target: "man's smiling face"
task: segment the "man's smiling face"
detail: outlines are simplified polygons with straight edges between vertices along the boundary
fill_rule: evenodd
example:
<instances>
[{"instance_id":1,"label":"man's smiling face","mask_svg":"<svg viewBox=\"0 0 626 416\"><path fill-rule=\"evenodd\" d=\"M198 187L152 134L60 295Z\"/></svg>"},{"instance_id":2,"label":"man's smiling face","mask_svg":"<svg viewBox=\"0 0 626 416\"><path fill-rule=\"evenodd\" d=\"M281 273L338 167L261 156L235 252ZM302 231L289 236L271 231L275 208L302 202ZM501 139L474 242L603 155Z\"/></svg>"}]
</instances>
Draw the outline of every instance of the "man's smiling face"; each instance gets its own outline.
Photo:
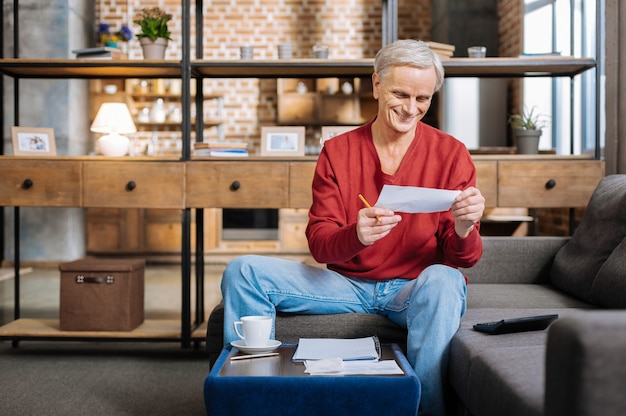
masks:
<instances>
[{"instance_id":1,"label":"man's smiling face","mask_svg":"<svg viewBox=\"0 0 626 416\"><path fill-rule=\"evenodd\" d=\"M373 74L373 90L374 98L378 100L378 115L377 120L398 133L404 133L415 130L417 124L425 115L431 104L436 85L436 75L434 67L422 68L407 66L396 66L389 69L383 80L377 73Z\"/></svg>"}]
</instances>

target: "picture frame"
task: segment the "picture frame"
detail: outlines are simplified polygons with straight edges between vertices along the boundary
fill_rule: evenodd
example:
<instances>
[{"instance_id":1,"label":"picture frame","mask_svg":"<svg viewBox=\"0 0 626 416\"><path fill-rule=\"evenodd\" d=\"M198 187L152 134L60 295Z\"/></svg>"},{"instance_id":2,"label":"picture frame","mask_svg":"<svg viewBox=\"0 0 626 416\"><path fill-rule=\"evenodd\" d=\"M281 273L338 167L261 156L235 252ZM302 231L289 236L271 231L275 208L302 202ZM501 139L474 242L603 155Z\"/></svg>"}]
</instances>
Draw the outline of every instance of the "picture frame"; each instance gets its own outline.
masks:
<instances>
[{"instance_id":1,"label":"picture frame","mask_svg":"<svg viewBox=\"0 0 626 416\"><path fill-rule=\"evenodd\" d=\"M261 128L261 143L260 156L305 156L305 126L266 126Z\"/></svg>"},{"instance_id":2,"label":"picture frame","mask_svg":"<svg viewBox=\"0 0 626 416\"><path fill-rule=\"evenodd\" d=\"M12 126L11 129L13 149L13 155L48 156L52 156L56 155L56 148L54 132L54 128L27 127Z\"/></svg>"},{"instance_id":3,"label":"picture frame","mask_svg":"<svg viewBox=\"0 0 626 416\"><path fill-rule=\"evenodd\" d=\"M326 141L331 139L340 134L356 129L359 125L339 125L335 126L322 126L321 131L320 144L323 145Z\"/></svg>"}]
</instances>

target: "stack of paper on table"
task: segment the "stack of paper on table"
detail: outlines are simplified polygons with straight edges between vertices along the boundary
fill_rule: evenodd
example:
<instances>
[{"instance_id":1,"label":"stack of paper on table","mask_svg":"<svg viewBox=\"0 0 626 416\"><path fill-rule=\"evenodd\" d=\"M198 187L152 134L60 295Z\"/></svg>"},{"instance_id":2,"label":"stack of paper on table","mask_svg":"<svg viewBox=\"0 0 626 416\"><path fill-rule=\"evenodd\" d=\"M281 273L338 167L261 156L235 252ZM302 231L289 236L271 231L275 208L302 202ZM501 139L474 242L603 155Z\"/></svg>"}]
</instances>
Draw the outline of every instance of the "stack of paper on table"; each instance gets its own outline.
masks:
<instances>
[{"instance_id":1,"label":"stack of paper on table","mask_svg":"<svg viewBox=\"0 0 626 416\"><path fill-rule=\"evenodd\" d=\"M332 358L334 359L308 360L304 361L306 369L305 372L312 375L404 375L403 371L394 360L371 361L367 360L344 361L339 358Z\"/></svg>"},{"instance_id":2,"label":"stack of paper on table","mask_svg":"<svg viewBox=\"0 0 626 416\"><path fill-rule=\"evenodd\" d=\"M363 337L365 338L349 339L323 338L301 338L299 342L293 357L293 361L316 360L334 358L340 358L343 360L378 360L379 356L379 343L377 337Z\"/></svg>"},{"instance_id":3,"label":"stack of paper on table","mask_svg":"<svg viewBox=\"0 0 626 416\"><path fill-rule=\"evenodd\" d=\"M400 375L404 374L403 370L399 367L395 360L389 360L379 361L380 355L380 346L377 336L353 339L317 338L301 338L294 354L293 361L303 361L306 368L305 372L314 375Z\"/></svg>"}]
</instances>

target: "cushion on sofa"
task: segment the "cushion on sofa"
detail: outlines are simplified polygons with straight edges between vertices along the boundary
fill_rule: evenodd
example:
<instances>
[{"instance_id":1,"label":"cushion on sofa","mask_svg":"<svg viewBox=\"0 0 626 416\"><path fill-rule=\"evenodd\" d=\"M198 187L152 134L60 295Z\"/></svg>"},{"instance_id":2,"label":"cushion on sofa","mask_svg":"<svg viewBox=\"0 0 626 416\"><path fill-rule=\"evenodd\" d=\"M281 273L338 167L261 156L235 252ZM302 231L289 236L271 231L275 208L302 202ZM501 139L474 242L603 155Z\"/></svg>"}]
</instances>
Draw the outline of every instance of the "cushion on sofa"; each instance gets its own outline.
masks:
<instances>
[{"instance_id":1,"label":"cushion on sofa","mask_svg":"<svg viewBox=\"0 0 626 416\"><path fill-rule=\"evenodd\" d=\"M603 264L626 235L626 179L626 175L611 175L602 179L593 194L583 217L582 221L569 242L562 247L557 254L551 269L551 282L558 288L565 292L588 302L594 303L591 293L593 282Z\"/></svg>"},{"instance_id":2,"label":"cushion on sofa","mask_svg":"<svg viewBox=\"0 0 626 416\"><path fill-rule=\"evenodd\" d=\"M591 290L591 297L596 304L606 308L626 308L626 237L611 254L602 266L593 282Z\"/></svg>"},{"instance_id":3,"label":"cushion on sofa","mask_svg":"<svg viewBox=\"0 0 626 416\"><path fill-rule=\"evenodd\" d=\"M480 260L473 267L460 269L463 274L468 277L469 283L523 283L544 284L549 282L549 272L555 255L570 238L564 237L491 237L483 237L483 254Z\"/></svg>"},{"instance_id":4,"label":"cushion on sofa","mask_svg":"<svg viewBox=\"0 0 626 416\"><path fill-rule=\"evenodd\" d=\"M513 346L495 349L489 349L478 354L473 363L469 379L470 390L467 405L471 414L485 416L542 416L544 404L545 368L545 344L534 346Z\"/></svg>"},{"instance_id":5,"label":"cushion on sofa","mask_svg":"<svg viewBox=\"0 0 626 416\"><path fill-rule=\"evenodd\" d=\"M461 321L460 327L451 342L450 347L448 373L449 382L463 403L468 404L470 393L475 389L481 389L481 386L472 386L470 382L470 375L476 358L482 353L503 348L507 349L513 347L534 347L546 344L547 331L537 331L504 335L489 335L473 330L473 325L477 323L494 321L503 319L537 315L560 313L560 309L508 309L504 311L499 308L486 308L484 309L468 309Z\"/></svg>"},{"instance_id":6,"label":"cushion on sofa","mask_svg":"<svg viewBox=\"0 0 626 416\"><path fill-rule=\"evenodd\" d=\"M582 310L575 308L526 308L504 309L495 307L489 308L468 309L461 321L460 327L450 344L448 374L449 382L460 400L472 414L493 415L536 414L536 409L542 408L544 400L543 389L545 348L549 330L517 333L502 335L489 335L473 330L473 324L494 321L502 319L551 314L558 314L559 318L578 315ZM496 403L481 403L490 400L491 390L502 396ZM512 412L514 402L517 411ZM520 414L517 410L523 410Z\"/></svg>"},{"instance_id":7,"label":"cushion on sofa","mask_svg":"<svg viewBox=\"0 0 626 416\"><path fill-rule=\"evenodd\" d=\"M532 284L498 283L474 284L470 283L467 288L468 292L467 297L467 307L471 309L476 308L500 308L504 309L525 308L589 308L593 306L558 290L550 284Z\"/></svg>"}]
</instances>

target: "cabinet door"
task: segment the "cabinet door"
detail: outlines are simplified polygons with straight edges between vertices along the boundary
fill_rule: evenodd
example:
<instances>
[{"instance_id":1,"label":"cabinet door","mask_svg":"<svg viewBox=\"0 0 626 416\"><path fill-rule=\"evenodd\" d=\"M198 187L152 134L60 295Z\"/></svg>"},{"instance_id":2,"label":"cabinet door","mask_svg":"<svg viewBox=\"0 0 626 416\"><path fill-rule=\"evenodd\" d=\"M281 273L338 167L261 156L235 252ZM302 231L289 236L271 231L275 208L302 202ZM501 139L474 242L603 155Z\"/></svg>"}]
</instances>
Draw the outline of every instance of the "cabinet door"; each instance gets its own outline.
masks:
<instances>
[{"instance_id":1,"label":"cabinet door","mask_svg":"<svg viewBox=\"0 0 626 416\"><path fill-rule=\"evenodd\" d=\"M312 182L315 170L316 162L313 161L309 162L294 162L290 163L289 203L289 208L310 208L312 201Z\"/></svg>"},{"instance_id":2,"label":"cabinet door","mask_svg":"<svg viewBox=\"0 0 626 416\"><path fill-rule=\"evenodd\" d=\"M193 161L187 163L186 203L188 207L243 208L277 208L286 207L288 202L289 182L289 163L285 162L233 161L215 162Z\"/></svg>"},{"instance_id":3,"label":"cabinet door","mask_svg":"<svg viewBox=\"0 0 626 416\"><path fill-rule=\"evenodd\" d=\"M567 160L549 160L545 161L500 161L498 167L498 207L531 207L535 208L552 207L585 207L598 183L604 175L604 165L602 161L594 160L583 161Z\"/></svg>"},{"instance_id":4,"label":"cabinet door","mask_svg":"<svg viewBox=\"0 0 626 416\"><path fill-rule=\"evenodd\" d=\"M83 198L85 207L116 207L139 208L184 208L184 164L179 162L147 162L125 161L116 162L110 161L90 161L84 163L84 194Z\"/></svg>"},{"instance_id":5,"label":"cabinet door","mask_svg":"<svg viewBox=\"0 0 626 416\"><path fill-rule=\"evenodd\" d=\"M81 205L81 162L68 160L40 160L4 158L0 166L0 206L39 206L68 207Z\"/></svg>"},{"instance_id":6,"label":"cabinet door","mask_svg":"<svg viewBox=\"0 0 626 416\"><path fill-rule=\"evenodd\" d=\"M496 207L498 202L497 187L497 161L475 161L474 163L476 168L477 176L477 187L481 192L485 200L485 207Z\"/></svg>"}]
</instances>

